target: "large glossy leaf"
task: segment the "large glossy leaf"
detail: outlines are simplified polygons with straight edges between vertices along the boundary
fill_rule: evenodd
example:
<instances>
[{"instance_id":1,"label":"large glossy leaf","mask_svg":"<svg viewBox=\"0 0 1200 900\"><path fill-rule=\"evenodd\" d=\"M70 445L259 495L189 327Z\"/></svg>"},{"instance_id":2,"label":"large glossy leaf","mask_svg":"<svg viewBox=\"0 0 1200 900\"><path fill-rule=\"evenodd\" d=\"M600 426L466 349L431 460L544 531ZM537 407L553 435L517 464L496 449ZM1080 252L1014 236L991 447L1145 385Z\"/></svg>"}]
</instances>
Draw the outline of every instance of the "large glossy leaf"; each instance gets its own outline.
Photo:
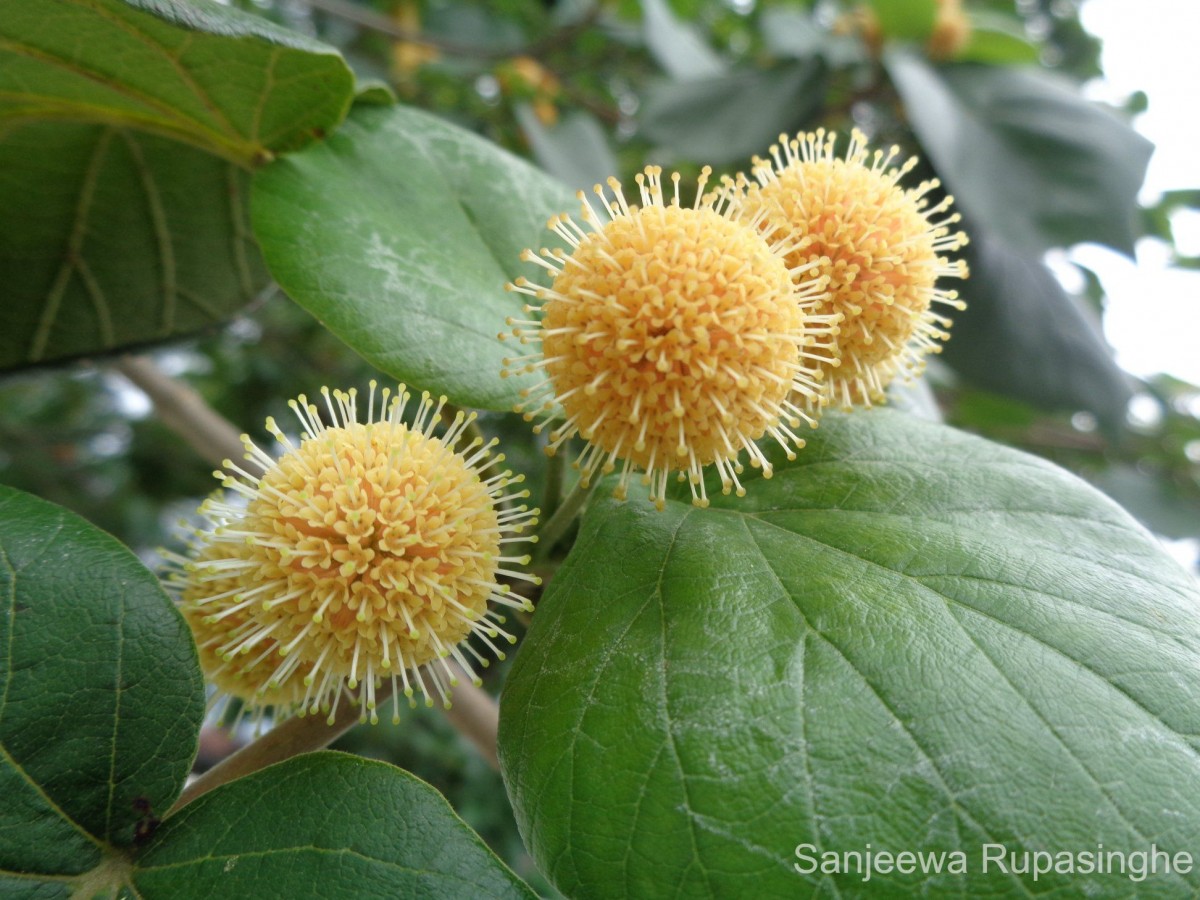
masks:
<instances>
[{"instance_id":1,"label":"large glossy leaf","mask_svg":"<svg viewBox=\"0 0 1200 900\"><path fill-rule=\"evenodd\" d=\"M914 55L895 51L884 56L888 70L905 103L908 117L923 147L963 209L1021 252L1038 254L1050 247L1093 241L1132 254L1137 210L1136 199L1153 146L1114 115L1080 97L1077 92L1043 71L963 64L935 68Z\"/></svg>"},{"instance_id":2,"label":"large glossy leaf","mask_svg":"<svg viewBox=\"0 0 1200 900\"><path fill-rule=\"evenodd\" d=\"M496 339L507 317L520 311L518 295L505 293L503 284L519 275L536 276L536 267L519 261L521 250L551 243L545 220L557 212L574 212L579 203L560 183L483 139L422 111L401 107L356 109L343 128L326 143L279 160L256 176L253 194L253 226L273 275L286 291L350 346L377 367L415 386L447 394L456 404L504 410L516 401L520 381L500 379L501 360L515 351Z\"/></svg>"},{"instance_id":3,"label":"large glossy leaf","mask_svg":"<svg viewBox=\"0 0 1200 900\"><path fill-rule=\"evenodd\" d=\"M1112 431L1122 428L1133 387L1127 375L1118 367L1094 317L1087 308L1065 293L1059 282L1039 258L1016 251L981 227L971 227L972 242L965 251L972 275L959 289L969 305L965 312L955 314L954 335L945 348L945 360L975 384L1049 409L1090 410Z\"/></svg>"},{"instance_id":4,"label":"large glossy leaf","mask_svg":"<svg viewBox=\"0 0 1200 900\"><path fill-rule=\"evenodd\" d=\"M166 811L181 789L195 753L204 697L194 643L183 621L150 572L116 540L63 509L9 488L0 487L0 797L0 883L6 896L58 896L106 869L114 848L133 844L139 822Z\"/></svg>"},{"instance_id":5,"label":"large glossy leaf","mask_svg":"<svg viewBox=\"0 0 1200 900\"><path fill-rule=\"evenodd\" d=\"M663 81L650 86L639 114L639 130L645 138L657 142L679 156L712 165L745 160L748 156L764 154L781 133L791 133L807 123L824 102L826 68L819 58L811 57L803 61L791 62L769 69L746 69L723 75L688 81Z\"/></svg>"},{"instance_id":6,"label":"large glossy leaf","mask_svg":"<svg viewBox=\"0 0 1200 900\"><path fill-rule=\"evenodd\" d=\"M545 872L571 897L828 896L1186 896L1200 887L1200 874L1156 873L1137 883L1119 874L1007 874L982 862L989 843L1013 851L1164 851L1194 853L1200 822L1200 589L1129 516L1092 488L1046 462L901 413L880 411L828 417L796 462L748 483L746 498L719 498L707 511L672 500L661 514L643 500L594 500L577 543L538 607L502 697L500 743L503 770L525 840ZM941 875L879 871L833 876L809 870L815 853L868 851L945 853ZM963 852L962 874L945 871L954 851Z\"/></svg>"},{"instance_id":7,"label":"large glossy leaf","mask_svg":"<svg viewBox=\"0 0 1200 900\"><path fill-rule=\"evenodd\" d=\"M359 898L520 898L526 900L537 896L491 852L435 789L411 775L387 764L330 751L293 758L206 794L165 822L137 860L133 881L143 898L277 897L300 898L352 897Z\"/></svg>"},{"instance_id":8,"label":"large glossy leaf","mask_svg":"<svg viewBox=\"0 0 1200 900\"><path fill-rule=\"evenodd\" d=\"M246 169L322 136L339 122L352 99L353 75L335 50L207 0L0 0L0 280L5 286L5 327L0 330L0 369L106 351L187 333L229 316L265 286L268 277L246 225Z\"/></svg>"}]
</instances>

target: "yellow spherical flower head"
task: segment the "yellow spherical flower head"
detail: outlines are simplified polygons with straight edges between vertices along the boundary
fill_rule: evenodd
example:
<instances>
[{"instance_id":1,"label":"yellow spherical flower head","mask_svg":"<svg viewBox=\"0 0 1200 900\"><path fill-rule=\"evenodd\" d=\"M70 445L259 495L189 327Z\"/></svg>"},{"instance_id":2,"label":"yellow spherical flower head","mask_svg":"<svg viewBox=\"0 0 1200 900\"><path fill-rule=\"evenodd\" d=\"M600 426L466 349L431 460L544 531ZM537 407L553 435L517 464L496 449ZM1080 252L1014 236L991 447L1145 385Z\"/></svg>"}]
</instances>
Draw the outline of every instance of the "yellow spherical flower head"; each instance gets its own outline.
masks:
<instances>
[{"instance_id":1,"label":"yellow spherical flower head","mask_svg":"<svg viewBox=\"0 0 1200 900\"><path fill-rule=\"evenodd\" d=\"M537 286L522 278L507 287L541 301L525 307L527 313L541 312L539 319L509 320L514 335L524 344L541 344L538 352L505 360L505 374L539 371L543 381L522 393L528 399L517 407L530 420L542 415L537 432L560 414L566 418L550 432L547 452L552 454L577 433L588 443L576 460L585 487L597 471L610 472L622 465L616 496L624 497L631 471L641 470L657 505L662 508L668 476L673 470L689 481L694 504L708 504L701 468L715 463L725 491L741 492L739 456L742 449L769 477L772 467L754 441L767 434L784 446L789 455L804 442L792 429L813 418L788 395L816 396L821 386L812 358L826 352L837 316L817 314L824 280L805 278L809 263L788 269L785 247L765 241L752 224L739 221L725 196L703 193L710 170L703 171L692 206L679 204L679 175L673 175L673 198L664 198L660 168L649 167L637 178L642 205L628 205L617 180L609 179L610 197L597 185L602 214L579 192L585 228L566 215L551 218L549 226L571 249L526 251L522 259L540 264L553 277L550 287Z\"/></svg>"},{"instance_id":2,"label":"yellow spherical flower head","mask_svg":"<svg viewBox=\"0 0 1200 900\"><path fill-rule=\"evenodd\" d=\"M502 579L539 580L508 567L528 562L528 557L505 555L505 545L529 539L520 534L536 521L537 511L517 502L529 493L506 490L523 478L489 470L504 459L478 436L456 451L476 416L458 413L444 435L435 434L446 401L422 395L410 420L403 415L412 398L403 386L394 395L371 384L365 422L358 422L358 394L322 391L327 418L302 395L291 403L304 433L297 445L269 418L266 427L286 451L277 461L246 438L247 458L264 473L259 476L229 461L217 476L244 504L211 497L201 509L214 523L189 570L198 587L185 596L193 607L217 606L204 625L228 622L227 632L212 644L222 661L254 654L252 667L235 673L258 684L251 702L264 703L290 687L301 695L294 703L297 713L328 712L331 722L343 697L361 704L362 717L377 721L375 691L385 677L412 702L415 684L431 706L435 693L446 707L459 669L479 683L471 662L489 664L468 639L477 640L499 659L505 656L495 640L515 641L489 604L529 610L532 604L512 591ZM221 616L226 596L234 599L236 612ZM272 644L277 650L259 662L262 652ZM219 687L242 690L227 680Z\"/></svg>"},{"instance_id":3,"label":"yellow spherical flower head","mask_svg":"<svg viewBox=\"0 0 1200 900\"><path fill-rule=\"evenodd\" d=\"M754 159L754 182L740 181L740 213L771 238L792 237L794 244L787 261L794 268L811 267L829 280L822 312L842 316L835 361L817 361L824 375L822 401L847 407L883 401L885 389L894 378L910 379L922 372L926 353L939 352L951 320L935 311L935 304L964 308L955 291L938 287L938 278L967 276L966 264L940 255L966 245L966 235L950 229L960 216L947 213L952 201L949 195L931 207L925 196L939 186L934 179L907 190L898 183L917 163L914 157L895 168L897 150L869 152L862 133L854 130L845 157L835 156L835 134L820 130L789 140L784 136L770 149L772 160Z\"/></svg>"}]
</instances>

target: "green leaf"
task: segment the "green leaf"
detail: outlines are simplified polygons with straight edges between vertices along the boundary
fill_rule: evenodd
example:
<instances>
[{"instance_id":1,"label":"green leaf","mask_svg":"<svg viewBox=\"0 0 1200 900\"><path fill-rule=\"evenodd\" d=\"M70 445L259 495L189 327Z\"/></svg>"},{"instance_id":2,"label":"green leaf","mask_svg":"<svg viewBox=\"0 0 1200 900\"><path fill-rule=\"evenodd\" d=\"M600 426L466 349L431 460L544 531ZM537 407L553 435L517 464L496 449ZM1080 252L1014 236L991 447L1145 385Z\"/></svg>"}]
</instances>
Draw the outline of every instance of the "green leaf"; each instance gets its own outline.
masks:
<instances>
[{"instance_id":1,"label":"green leaf","mask_svg":"<svg viewBox=\"0 0 1200 900\"><path fill-rule=\"evenodd\" d=\"M770 6L763 9L759 16L759 29L766 49L771 53L785 58L806 59L813 57L822 57L830 67L839 68L869 61L862 39L849 34L834 34L826 27L818 23L809 12L783 7Z\"/></svg>"},{"instance_id":2,"label":"green leaf","mask_svg":"<svg viewBox=\"0 0 1200 900\"><path fill-rule=\"evenodd\" d=\"M1012 16L983 10L971 12L971 31L968 43L957 56L959 61L999 65L1037 64L1040 59L1040 49L1026 38L1022 22Z\"/></svg>"},{"instance_id":3,"label":"green leaf","mask_svg":"<svg viewBox=\"0 0 1200 900\"><path fill-rule=\"evenodd\" d=\"M544 124L530 103L520 103L515 108L516 117L537 161L545 170L564 184L577 189L590 191L594 184L603 184L608 178L618 174L619 168L603 128L595 116L585 111L577 110L564 113L553 125Z\"/></svg>"},{"instance_id":4,"label":"green leaf","mask_svg":"<svg viewBox=\"0 0 1200 900\"><path fill-rule=\"evenodd\" d=\"M546 246L554 236L544 228L549 215L576 210L578 203L561 184L483 139L424 112L398 106L390 109L356 108L343 128L327 142L274 163L255 176L252 211L254 228L273 276L290 295L374 366L414 386L446 394L458 405L507 410L517 399L521 380L500 378L501 360L515 351L497 339L507 317L521 312L517 295L504 292L504 283L520 275L536 276L537 268L518 259L523 248Z\"/></svg>"},{"instance_id":5,"label":"green leaf","mask_svg":"<svg viewBox=\"0 0 1200 900\"><path fill-rule=\"evenodd\" d=\"M132 845L139 822L164 813L180 792L197 748L197 733L204 709L204 693L194 644L188 629L152 574L118 541L60 507L0 485L0 795L0 886L28 896L55 896L75 879L84 884L109 870L114 848Z\"/></svg>"},{"instance_id":6,"label":"green leaf","mask_svg":"<svg viewBox=\"0 0 1200 900\"><path fill-rule=\"evenodd\" d=\"M336 51L249 15L203 0L0 0L0 280L5 285L6 327L0 334L0 369L71 358L171 338L225 319L265 288L268 278L246 223L248 167L321 137L342 119L354 92L353 75Z\"/></svg>"},{"instance_id":7,"label":"green leaf","mask_svg":"<svg viewBox=\"0 0 1200 900\"><path fill-rule=\"evenodd\" d=\"M0 369L69 358L170 338L197 330L229 316L261 292L269 278L248 228L248 173L228 162L182 143L118 127L61 122L30 122L12 125L0 138L0 273L6 296L5 327L0 333Z\"/></svg>"},{"instance_id":8,"label":"green leaf","mask_svg":"<svg viewBox=\"0 0 1200 900\"><path fill-rule=\"evenodd\" d=\"M1079 479L1039 459L904 414L880 410L826 417L797 461L748 482L745 498L716 497L712 508L698 511L676 496L660 514L645 500L593 500L575 547L546 592L516 658L501 701L501 766L523 835L536 861L568 897L751 896L1186 896L1200 888L1200 874L1156 873L1136 885L1120 875L1008 875L981 867L983 844L1018 852L1042 850L1194 851L1200 821L1200 588L1125 512ZM823 851L965 853L963 874L882 873L833 877L796 871L800 843Z\"/></svg>"},{"instance_id":9,"label":"green leaf","mask_svg":"<svg viewBox=\"0 0 1200 900\"><path fill-rule=\"evenodd\" d=\"M1039 414L1035 408L1025 402L985 391L960 388L955 393L952 414L954 422L957 426L976 433L990 434L994 436L1003 435L1006 442L1009 434L1020 434L1038 422Z\"/></svg>"},{"instance_id":10,"label":"green leaf","mask_svg":"<svg viewBox=\"0 0 1200 900\"><path fill-rule=\"evenodd\" d=\"M134 883L143 898L277 897L298 898L352 897L493 898L536 898L535 894L492 853L435 789L408 773L387 764L329 751L296 757L230 783L197 799L162 824L135 864Z\"/></svg>"},{"instance_id":11,"label":"green leaf","mask_svg":"<svg viewBox=\"0 0 1200 900\"><path fill-rule=\"evenodd\" d=\"M877 17L882 34L888 38L913 41L924 41L932 32L938 5L936 0L868 0L868 4Z\"/></svg>"},{"instance_id":12,"label":"green leaf","mask_svg":"<svg viewBox=\"0 0 1200 900\"><path fill-rule=\"evenodd\" d=\"M337 124L348 108L354 88L352 73L336 50L246 14L203 0L0 0L0 121L50 120L102 123L169 136L246 166L274 153L298 148Z\"/></svg>"},{"instance_id":13,"label":"green leaf","mask_svg":"<svg viewBox=\"0 0 1200 900\"><path fill-rule=\"evenodd\" d=\"M955 314L952 339L945 345L944 360L976 385L1026 401L1042 408L1072 411L1089 409L1112 431L1121 430L1133 391L1129 377L1117 366L1094 316L1084 304L1067 295L1050 270L1038 259L1012 249L981 227L968 227L972 240L964 252L972 273L959 290L968 305L965 312Z\"/></svg>"},{"instance_id":14,"label":"green leaf","mask_svg":"<svg viewBox=\"0 0 1200 900\"><path fill-rule=\"evenodd\" d=\"M791 133L807 123L820 110L825 97L826 67L817 57L768 69L745 69L721 76L688 81L662 81L650 86L638 117L641 136L664 146L682 157L717 165L741 160L752 155L763 155L782 133Z\"/></svg>"},{"instance_id":15,"label":"green leaf","mask_svg":"<svg viewBox=\"0 0 1200 900\"><path fill-rule=\"evenodd\" d=\"M1168 475L1154 472L1149 466L1143 467L1121 463L1113 463L1087 475L1089 481L1125 507L1154 533L1173 539L1200 538L1200 505L1191 497L1181 492Z\"/></svg>"},{"instance_id":16,"label":"green leaf","mask_svg":"<svg viewBox=\"0 0 1200 900\"><path fill-rule=\"evenodd\" d=\"M393 89L387 82L376 79L366 79L357 81L354 101L356 105L368 105L391 106L397 103L398 99Z\"/></svg>"},{"instance_id":17,"label":"green leaf","mask_svg":"<svg viewBox=\"0 0 1200 900\"><path fill-rule=\"evenodd\" d=\"M673 78L681 80L715 77L725 71L726 65L719 55L707 44L700 29L676 16L667 0L642 0L643 32L647 48L666 73Z\"/></svg>"},{"instance_id":18,"label":"green leaf","mask_svg":"<svg viewBox=\"0 0 1200 900\"><path fill-rule=\"evenodd\" d=\"M1132 255L1137 211L1137 196L1153 146L1111 113L1082 99L1076 91L1043 71L962 64L935 68L912 54L893 52L885 55L885 64L906 106L909 120L923 148L965 212L984 223L1018 251L1036 255L1048 248L1093 240Z\"/></svg>"}]
</instances>

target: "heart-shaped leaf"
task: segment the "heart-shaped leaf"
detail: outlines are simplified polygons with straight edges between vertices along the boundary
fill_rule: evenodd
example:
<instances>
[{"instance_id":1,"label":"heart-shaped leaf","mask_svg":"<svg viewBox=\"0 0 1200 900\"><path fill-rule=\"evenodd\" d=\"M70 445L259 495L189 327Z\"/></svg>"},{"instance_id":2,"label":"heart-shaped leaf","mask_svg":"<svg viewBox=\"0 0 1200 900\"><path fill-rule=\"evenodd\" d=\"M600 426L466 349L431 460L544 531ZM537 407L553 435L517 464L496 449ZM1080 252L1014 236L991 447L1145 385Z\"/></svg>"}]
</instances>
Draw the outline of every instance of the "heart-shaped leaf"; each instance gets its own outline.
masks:
<instances>
[{"instance_id":1,"label":"heart-shaped leaf","mask_svg":"<svg viewBox=\"0 0 1200 900\"><path fill-rule=\"evenodd\" d=\"M252 211L255 231L273 275L287 293L372 364L409 384L448 395L455 404L505 410L518 400L519 379L501 380L502 359L514 352L496 339L508 316L520 313L521 303L503 287L517 275L535 276L537 268L518 259L523 248L546 246L553 236L545 228L548 216L574 210L579 204L559 182L479 137L422 111L400 107L358 107L331 140L273 163L255 177Z\"/></svg>"},{"instance_id":2,"label":"heart-shaped leaf","mask_svg":"<svg viewBox=\"0 0 1200 900\"><path fill-rule=\"evenodd\" d=\"M933 67L915 55L894 50L885 56L885 65L906 105L907 116L923 148L965 212L986 224L1016 250L1036 256L1050 248L1094 240L1131 255L1134 241L1138 194L1153 146L1114 115L1085 100L1063 82L1037 70L966 64Z\"/></svg>"},{"instance_id":3,"label":"heart-shaped leaf","mask_svg":"<svg viewBox=\"0 0 1200 900\"><path fill-rule=\"evenodd\" d=\"M140 895L146 898L208 898L212 896L314 898L337 896L363 898L421 897L454 900L470 897L529 900L537 896L501 862L433 787L393 766L340 753L322 752L297 757L233 782L204 795L164 822L136 862L133 879Z\"/></svg>"},{"instance_id":4,"label":"heart-shaped leaf","mask_svg":"<svg viewBox=\"0 0 1200 900\"><path fill-rule=\"evenodd\" d=\"M519 651L501 702L500 759L523 835L543 869L569 897L826 896L1190 895L1200 887L1200 872L1142 871L1145 880L1095 871L1096 852L1195 854L1200 811L1200 593L1195 582L1121 509L1073 476L1025 454L892 411L828 416L796 462L748 483L746 498L719 497L707 511L673 500L661 514L645 501L594 500L573 551L548 589ZM1022 853L1093 854L1090 874L1083 856L1035 878ZM864 853L907 853L904 865L864 870ZM821 870L822 853L851 854L832 863L842 875Z\"/></svg>"},{"instance_id":5,"label":"heart-shaped leaf","mask_svg":"<svg viewBox=\"0 0 1200 900\"><path fill-rule=\"evenodd\" d=\"M205 701L195 647L188 629L155 578L124 546L73 514L39 499L0 485L0 795L0 885L28 896L53 896L72 887L85 895L120 882L120 866L113 863L117 848L132 846L179 795L194 756Z\"/></svg>"}]
</instances>

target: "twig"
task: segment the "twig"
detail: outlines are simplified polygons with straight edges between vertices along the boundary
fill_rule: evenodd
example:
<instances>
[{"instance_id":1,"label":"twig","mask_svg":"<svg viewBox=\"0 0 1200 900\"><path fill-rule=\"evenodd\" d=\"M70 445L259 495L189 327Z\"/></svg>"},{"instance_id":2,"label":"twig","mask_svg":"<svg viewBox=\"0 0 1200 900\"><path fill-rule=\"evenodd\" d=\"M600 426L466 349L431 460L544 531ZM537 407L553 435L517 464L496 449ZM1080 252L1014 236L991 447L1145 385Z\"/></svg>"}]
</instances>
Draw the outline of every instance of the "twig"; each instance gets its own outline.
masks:
<instances>
[{"instance_id":1,"label":"twig","mask_svg":"<svg viewBox=\"0 0 1200 900\"><path fill-rule=\"evenodd\" d=\"M497 740L499 717L498 705L492 697L472 682L470 677L457 662L448 661L458 678L460 684L454 688L451 708L445 711L446 717L456 729L474 745L482 757L492 769L499 771L497 751Z\"/></svg>"},{"instance_id":2,"label":"twig","mask_svg":"<svg viewBox=\"0 0 1200 900\"><path fill-rule=\"evenodd\" d=\"M200 796L231 781L297 755L326 747L360 721L360 709L350 704L343 704L339 708L333 724L328 724L326 717L320 713L288 719L229 756L198 777L187 786L166 815L172 815ZM391 697L391 684L385 679L375 693L377 707Z\"/></svg>"},{"instance_id":3,"label":"twig","mask_svg":"<svg viewBox=\"0 0 1200 900\"><path fill-rule=\"evenodd\" d=\"M346 704L340 707L332 726L322 713L288 719L229 756L190 783L166 815L171 816L200 796L227 783L297 755L326 748L362 720L359 707ZM497 752L498 706L487 693L473 684L468 674L454 661L450 665L461 682L454 689L451 708L445 712L446 717L456 729L474 745L484 760L494 770L499 771ZM391 697L392 685L385 679L375 691L376 705L380 709Z\"/></svg>"},{"instance_id":4,"label":"twig","mask_svg":"<svg viewBox=\"0 0 1200 900\"><path fill-rule=\"evenodd\" d=\"M186 442L204 461L219 467L225 459L241 460L245 451L241 441L240 432L210 406L198 392L186 384L169 377L148 357L122 356L115 365L115 369L151 398L162 422Z\"/></svg>"}]
</instances>

